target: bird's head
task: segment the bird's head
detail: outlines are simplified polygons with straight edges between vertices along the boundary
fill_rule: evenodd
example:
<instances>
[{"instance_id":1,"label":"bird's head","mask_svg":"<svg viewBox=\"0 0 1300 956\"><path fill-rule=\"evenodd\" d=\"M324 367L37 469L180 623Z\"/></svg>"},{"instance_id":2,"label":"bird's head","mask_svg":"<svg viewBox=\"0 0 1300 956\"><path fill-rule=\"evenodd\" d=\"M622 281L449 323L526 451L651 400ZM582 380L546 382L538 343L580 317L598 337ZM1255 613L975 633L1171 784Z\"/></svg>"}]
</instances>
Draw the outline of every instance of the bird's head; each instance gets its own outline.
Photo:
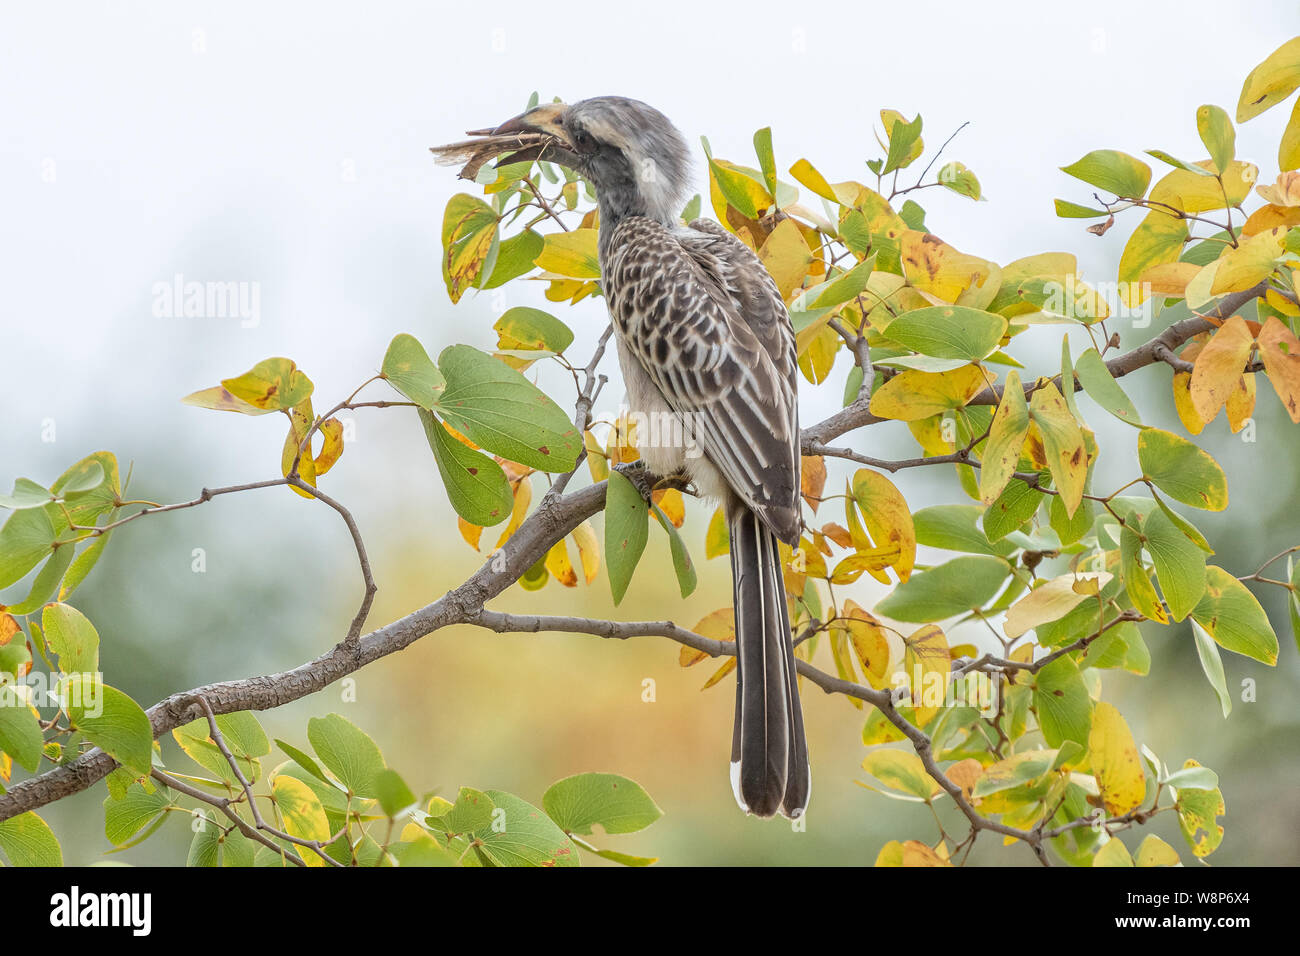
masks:
<instances>
[{"instance_id":1,"label":"bird's head","mask_svg":"<svg viewBox=\"0 0 1300 956\"><path fill-rule=\"evenodd\" d=\"M604 223L629 215L641 215L674 225L690 185L690 160L686 141L664 114L640 101L607 95L572 104L554 103L538 106L498 126L468 133L474 139L432 150L441 160L449 162L469 161L462 175L476 170L490 157L512 151L514 159L546 159L575 171L596 187Z\"/></svg>"}]
</instances>

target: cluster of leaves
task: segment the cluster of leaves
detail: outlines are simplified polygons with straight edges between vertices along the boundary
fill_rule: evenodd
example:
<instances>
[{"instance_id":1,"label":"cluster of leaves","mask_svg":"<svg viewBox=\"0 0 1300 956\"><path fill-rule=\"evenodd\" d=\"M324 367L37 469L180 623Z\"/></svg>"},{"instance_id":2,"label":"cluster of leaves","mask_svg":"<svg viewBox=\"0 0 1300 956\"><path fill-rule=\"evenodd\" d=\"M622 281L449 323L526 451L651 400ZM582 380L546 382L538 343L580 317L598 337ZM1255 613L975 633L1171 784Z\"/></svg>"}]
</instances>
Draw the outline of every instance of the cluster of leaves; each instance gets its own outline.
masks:
<instances>
[{"instance_id":1,"label":"cluster of leaves","mask_svg":"<svg viewBox=\"0 0 1300 956\"><path fill-rule=\"evenodd\" d=\"M138 760L126 763L107 778L108 795L104 800L105 834L115 853L141 844L178 816L193 833L186 862L191 866L579 866L578 848L628 866L651 865L656 860L596 848L585 838L597 824L609 835L643 830L663 814L636 782L613 774L586 773L559 780L544 793L541 809L506 791L460 789L453 802L431 793L417 797L369 736L337 713L308 721L309 752L279 739L274 742L287 759L265 769L273 745L253 713L241 712L195 721L172 732L173 739L198 772L168 767L148 736L141 759L153 769L142 774ZM34 812L0 823L0 846L12 865L61 865L63 855L53 832Z\"/></svg>"}]
</instances>

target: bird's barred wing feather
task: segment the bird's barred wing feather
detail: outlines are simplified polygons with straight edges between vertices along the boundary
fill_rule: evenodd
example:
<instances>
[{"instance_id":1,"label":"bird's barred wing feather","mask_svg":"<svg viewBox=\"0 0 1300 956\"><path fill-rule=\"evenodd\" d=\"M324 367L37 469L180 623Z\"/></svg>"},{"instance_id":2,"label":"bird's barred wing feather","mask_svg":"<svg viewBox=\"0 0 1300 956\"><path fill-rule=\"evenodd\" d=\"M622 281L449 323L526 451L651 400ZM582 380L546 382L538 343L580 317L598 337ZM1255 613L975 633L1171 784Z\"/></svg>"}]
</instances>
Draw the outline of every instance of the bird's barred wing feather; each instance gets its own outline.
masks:
<instances>
[{"instance_id":1,"label":"bird's barred wing feather","mask_svg":"<svg viewBox=\"0 0 1300 956\"><path fill-rule=\"evenodd\" d=\"M635 217L619 222L604 251L603 285L611 314L625 343L668 403L692 427L707 456L734 491L783 541L795 542L799 533L798 478L798 417L794 381L794 339L783 303L761 261L731 236L698 229L672 231L648 219Z\"/></svg>"}]
</instances>

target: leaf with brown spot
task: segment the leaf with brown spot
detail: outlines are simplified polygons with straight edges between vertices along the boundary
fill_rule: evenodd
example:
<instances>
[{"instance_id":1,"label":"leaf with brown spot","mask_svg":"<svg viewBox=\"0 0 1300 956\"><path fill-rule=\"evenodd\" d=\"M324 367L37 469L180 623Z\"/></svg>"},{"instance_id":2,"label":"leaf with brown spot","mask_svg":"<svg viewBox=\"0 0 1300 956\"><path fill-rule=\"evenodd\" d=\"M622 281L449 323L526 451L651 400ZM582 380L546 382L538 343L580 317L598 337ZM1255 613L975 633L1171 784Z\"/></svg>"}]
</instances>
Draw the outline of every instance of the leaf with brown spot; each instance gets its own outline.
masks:
<instances>
[{"instance_id":1,"label":"leaf with brown spot","mask_svg":"<svg viewBox=\"0 0 1300 956\"><path fill-rule=\"evenodd\" d=\"M1276 317L1270 316L1264 324L1258 336L1259 351L1267 376L1293 423L1300 423L1300 339Z\"/></svg>"},{"instance_id":2,"label":"leaf with brown spot","mask_svg":"<svg viewBox=\"0 0 1300 956\"><path fill-rule=\"evenodd\" d=\"M824 491L827 475L827 471L823 456L803 456L801 460L801 493L813 512L816 513Z\"/></svg>"}]
</instances>

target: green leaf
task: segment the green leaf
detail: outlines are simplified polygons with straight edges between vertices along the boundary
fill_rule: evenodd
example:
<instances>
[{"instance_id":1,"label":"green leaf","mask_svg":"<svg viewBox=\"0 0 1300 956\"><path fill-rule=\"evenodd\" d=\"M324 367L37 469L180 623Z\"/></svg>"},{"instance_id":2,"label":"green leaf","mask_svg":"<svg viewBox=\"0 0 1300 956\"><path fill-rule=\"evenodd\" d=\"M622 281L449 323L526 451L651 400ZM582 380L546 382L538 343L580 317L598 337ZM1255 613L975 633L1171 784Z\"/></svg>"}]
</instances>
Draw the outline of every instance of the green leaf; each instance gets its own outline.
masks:
<instances>
[{"instance_id":1,"label":"green leaf","mask_svg":"<svg viewBox=\"0 0 1300 956\"><path fill-rule=\"evenodd\" d=\"M917 543L924 546L959 552L988 555L1009 555L1014 548L1008 543L1002 541L995 545L990 542L978 523L985 510L977 505L936 505L921 509L914 513L913 520Z\"/></svg>"},{"instance_id":2,"label":"green leaf","mask_svg":"<svg viewBox=\"0 0 1300 956\"><path fill-rule=\"evenodd\" d=\"M1087 745L1091 726L1092 705L1088 690L1073 659L1066 654L1044 666L1038 673L1034 685L1034 701L1040 727L1049 747L1060 747L1066 740Z\"/></svg>"},{"instance_id":3,"label":"green leaf","mask_svg":"<svg viewBox=\"0 0 1300 956\"><path fill-rule=\"evenodd\" d=\"M948 359L960 359L970 362L982 360L995 350L1006 330L1007 322L1005 318L982 310L956 305L921 308L905 313L892 320L883 333L890 339L916 352L929 356Z\"/></svg>"},{"instance_id":4,"label":"green leaf","mask_svg":"<svg viewBox=\"0 0 1300 956\"><path fill-rule=\"evenodd\" d=\"M560 354L573 343L574 336L572 330L559 319L542 310L524 307L515 307L506 311L493 326L499 337L500 349L539 351Z\"/></svg>"},{"instance_id":5,"label":"green leaf","mask_svg":"<svg viewBox=\"0 0 1300 956\"><path fill-rule=\"evenodd\" d=\"M905 122L900 118L890 126L887 132L889 139L889 146L885 164L881 172L884 175L907 166L915 157L913 149L919 139L922 128L922 118L919 113L912 122Z\"/></svg>"},{"instance_id":6,"label":"green leaf","mask_svg":"<svg viewBox=\"0 0 1300 956\"><path fill-rule=\"evenodd\" d=\"M695 569L686 546L677 529L657 505L651 505L654 515L668 537L672 561L682 597L688 597L697 587L697 577Z\"/></svg>"},{"instance_id":7,"label":"green leaf","mask_svg":"<svg viewBox=\"0 0 1300 956\"><path fill-rule=\"evenodd\" d=\"M572 468L582 447L581 437L566 414L548 397L522 375L499 360L469 346L458 345L447 348L440 354L438 365L448 384L437 404L437 410L454 427L486 450L529 467L552 472L566 471Z\"/></svg>"},{"instance_id":8,"label":"green leaf","mask_svg":"<svg viewBox=\"0 0 1300 956\"><path fill-rule=\"evenodd\" d=\"M1211 565L1206 568L1204 595L1191 611L1192 617L1223 648L1270 665L1276 665L1279 649L1278 639L1263 609L1256 598L1241 582L1220 567Z\"/></svg>"},{"instance_id":9,"label":"green leaf","mask_svg":"<svg viewBox=\"0 0 1300 956\"><path fill-rule=\"evenodd\" d=\"M422 344L411 335L403 333L394 337L385 354L380 374L405 397L426 409L433 408L446 385L445 380L428 356Z\"/></svg>"},{"instance_id":10,"label":"green leaf","mask_svg":"<svg viewBox=\"0 0 1300 956\"><path fill-rule=\"evenodd\" d=\"M186 755L214 776L230 785L237 785L237 778L229 763L210 736L210 730L206 718L198 718L171 731L173 739ZM255 760L241 758L236 754L242 772L252 780L260 774L260 767Z\"/></svg>"},{"instance_id":11,"label":"green leaf","mask_svg":"<svg viewBox=\"0 0 1300 956\"><path fill-rule=\"evenodd\" d=\"M1200 176L1213 176L1214 173L1194 163L1183 160L1159 149L1150 149L1145 151L1150 155L1176 168L1184 170Z\"/></svg>"},{"instance_id":12,"label":"green leaf","mask_svg":"<svg viewBox=\"0 0 1300 956\"><path fill-rule=\"evenodd\" d=\"M1088 207L1062 199L1054 199L1056 215L1061 218L1094 218L1108 216L1107 211Z\"/></svg>"},{"instance_id":13,"label":"green leaf","mask_svg":"<svg viewBox=\"0 0 1300 956\"><path fill-rule=\"evenodd\" d=\"M1188 767L1172 772L1163 781L1166 785L1179 789L1213 790L1219 787L1219 779L1217 774L1209 768L1197 765Z\"/></svg>"},{"instance_id":14,"label":"green leaf","mask_svg":"<svg viewBox=\"0 0 1300 956\"><path fill-rule=\"evenodd\" d=\"M44 506L54 499L53 493L27 478L17 478L11 495L0 495L0 507L15 510L19 510Z\"/></svg>"},{"instance_id":15,"label":"green leaf","mask_svg":"<svg viewBox=\"0 0 1300 956\"><path fill-rule=\"evenodd\" d=\"M67 604L52 604L45 607L42 614L42 627L48 647L58 656L59 670L65 674L93 674L99 670L99 636L93 625L81 612Z\"/></svg>"},{"instance_id":16,"label":"green leaf","mask_svg":"<svg viewBox=\"0 0 1300 956\"><path fill-rule=\"evenodd\" d=\"M553 821L568 833L591 834L593 825L600 825L607 834L631 833L644 829L662 816L662 811L639 784L625 777L607 773L583 773L558 781L547 790L543 798L543 808Z\"/></svg>"},{"instance_id":17,"label":"green leaf","mask_svg":"<svg viewBox=\"0 0 1300 956\"><path fill-rule=\"evenodd\" d=\"M313 718L308 722L307 737L320 760L353 794L371 799L378 796L375 781L376 776L386 765L381 752L372 739L352 723L339 715L333 713L321 718Z\"/></svg>"},{"instance_id":18,"label":"green leaf","mask_svg":"<svg viewBox=\"0 0 1300 956\"><path fill-rule=\"evenodd\" d=\"M876 611L895 620L916 623L932 622L964 613L980 607L995 595L1009 572L1007 563L999 558L980 556L962 556L923 572L913 574L908 580L897 585L893 592L876 605Z\"/></svg>"},{"instance_id":19,"label":"green leaf","mask_svg":"<svg viewBox=\"0 0 1300 956\"><path fill-rule=\"evenodd\" d=\"M613 598L616 605L621 602L645 547L648 536L648 506L635 486L615 469L609 475L605 512L605 552Z\"/></svg>"},{"instance_id":20,"label":"green leaf","mask_svg":"<svg viewBox=\"0 0 1300 956\"><path fill-rule=\"evenodd\" d=\"M1112 376L1101 357L1095 348L1090 348L1080 355L1075 363L1075 372L1085 392L1105 410L1126 423L1133 424L1141 424L1141 419L1136 408Z\"/></svg>"},{"instance_id":21,"label":"green leaf","mask_svg":"<svg viewBox=\"0 0 1300 956\"><path fill-rule=\"evenodd\" d=\"M1138 435L1138 457L1144 476L1153 482L1159 489L1178 501L1196 508L1217 511L1225 509L1228 502L1227 480L1223 470L1211 456L1191 442L1175 434L1155 428L1147 428Z\"/></svg>"},{"instance_id":22,"label":"green leaf","mask_svg":"<svg viewBox=\"0 0 1300 956\"><path fill-rule=\"evenodd\" d=\"M467 834L487 828L492 824L495 804L491 797L480 791L469 788L461 788L454 804L447 805L444 800L445 812L435 815L431 809L430 824L452 835Z\"/></svg>"},{"instance_id":23,"label":"green leaf","mask_svg":"<svg viewBox=\"0 0 1300 956\"><path fill-rule=\"evenodd\" d=\"M495 289L533 270L537 257L542 253L544 246L544 239L542 235L530 229L504 240L500 244L495 265L489 278L478 286L483 289Z\"/></svg>"},{"instance_id":24,"label":"green leaf","mask_svg":"<svg viewBox=\"0 0 1300 956\"><path fill-rule=\"evenodd\" d=\"M1217 818L1226 812L1222 794L1217 788L1212 790L1196 789L1179 790L1176 806L1180 829L1193 854L1199 858L1209 855L1219 846L1223 836L1223 827L1217 823ZM1187 760L1183 769L1198 767L1198 763L1193 760Z\"/></svg>"},{"instance_id":25,"label":"green leaf","mask_svg":"<svg viewBox=\"0 0 1300 956\"><path fill-rule=\"evenodd\" d=\"M0 751L6 753L25 769L34 773L37 769L42 755L43 733L37 716L27 704L19 699L13 686L5 682L0 684Z\"/></svg>"},{"instance_id":26,"label":"green leaf","mask_svg":"<svg viewBox=\"0 0 1300 956\"><path fill-rule=\"evenodd\" d=\"M771 195L776 196L778 190L775 160L773 153L771 127L766 127L754 133L753 142L765 185Z\"/></svg>"},{"instance_id":27,"label":"green leaf","mask_svg":"<svg viewBox=\"0 0 1300 956\"><path fill-rule=\"evenodd\" d=\"M43 559L52 552L56 533L48 514L44 508L31 508L17 511L11 515L0 530L0 588L5 588L20 580Z\"/></svg>"},{"instance_id":28,"label":"green leaf","mask_svg":"<svg viewBox=\"0 0 1300 956\"><path fill-rule=\"evenodd\" d=\"M1193 617L1191 624L1198 658L1204 673L1219 699L1224 718L1230 714L1232 707L1232 700L1226 685L1226 678L1222 660L1214 640Z\"/></svg>"},{"instance_id":29,"label":"green leaf","mask_svg":"<svg viewBox=\"0 0 1300 956\"><path fill-rule=\"evenodd\" d=\"M1190 613L1205 592L1206 584L1205 553L1174 524L1163 511L1156 509L1148 514L1142 524L1142 534L1146 549L1152 558L1158 581L1172 617L1176 621L1181 621Z\"/></svg>"},{"instance_id":30,"label":"green leaf","mask_svg":"<svg viewBox=\"0 0 1300 956\"><path fill-rule=\"evenodd\" d=\"M1212 105L1201 105L1197 111L1197 126L1200 137L1208 151L1216 171L1221 174L1227 171L1235 155L1235 132L1228 114L1222 108Z\"/></svg>"},{"instance_id":31,"label":"green leaf","mask_svg":"<svg viewBox=\"0 0 1300 956\"><path fill-rule=\"evenodd\" d=\"M332 787L333 783L319 765L310 755L277 737L274 742L300 767L316 779Z\"/></svg>"},{"instance_id":32,"label":"green leaf","mask_svg":"<svg viewBox=\"0 0 1300 956\"><path fill-rule=\"evenodd\" d=\"M0 849L7 855L10 865L17 867L61 867L64 861L57 838L46 822L33 812L25 812L0 823Z\"/></svg>"},{"instance_id":33,"label":"green leaf","mask_svg":"<svg viewBox=\"0 0 1300 956\"><path fill-rule=\"evenodd\" d=\"M983 524L984 531L991 542L996 543L1020 527L1033 516L1039 505L1042 494L1025 482L1018 480L1011 480L984 513Z\"/></svg>"},{"instance_id":34,"label":"green leaf","mask_svg":"<svg viewBox=\"0 0 1300 956\"><path fill-rule=\"evenodd\" d=\"M32 613L54 597L74 557L74 546L70 544L58 546L33 580L31 589L27 597L19 603L8 607L8 612L15 615L24 615Z\"/></svg>"},{"instance_id":35,"label":"green leaf","mask_svg":"<svg viewBox=\"0 0 1300 956\"><path fill-rule=\"evenodd\" d=\"M400 812L416 803L417 798L399 774L392 769L386 768L376 773L374 777L374 788L382 809L390 819L396 817Z\"/></svg>"},{"instance_id":36,"label":"green leaf","mask_svg":"<svg viewBox=\"0 0 1300 956\"><path fill-rule=\"evenodd\" d=\"M163 787L154 787L151 793L136 784L132 784L121 798L106 797L103 803L105 814L105 835L111 843L119 846L126 843L166 811L171 802L171 792Z\"/></svg>"},{"instance_id":37,"label":"green leaf","mask_svg":"<svg viewBox=\"0 0 1300 956\"><path fill-rule=\"evenodd\" d=\"M1097 150L1089 153L1074 163L1060 168L1067 174L1122 198L1139 199L1143 197L1150 182L1151 172L1149 167L1131 155L1116 150Z\"/></svg>"},{"instance_id":38,"label":"green leaf","mask_svg":"<svg viewBox=\"0 0 1300 956\"><path fill-rule=\"evenodd\" d=\"M975 174L962 163L954 161L946 164L938 173L937 180L941 185L952 191L979 202L983 198L980 184Z\"/></svg>"},{"instance_id":39,"label":"green leaf","mask_svg":"<svg viewBox=\"0 0 1300 956\"><path fill-rule=\"evenodd\" d=\"M488 455L470 448L448 432L441 422L430 412L420 407L417 411L436 461L449 500L456 512L469 523L482 526L496 525L508 518L513 506L513 497L509 483L501 466Z\"/></svg>"},{"instance_id":40,"label":"green leaf","mask_svg":"<svg viewBox=\"0 0 1300 956\"><path fill-rule=\"evenodd\" d=\"M87 740L139 775L147 775L151 772L153 736L151 723L142 708L125 693L104 683L94 674L72 674L60 683L60 695L73 727L84 735Z\"/></svg>"},{"instance_id":41,"label":"green leaf","mask_svg":"<svg viewBox=\"0 0 1300 956\"><path fill-rule=\"evenodd\" d=\"M498 813L494 815L493 825L487 829L476 831L473 836L479 843L478 850L492 866L579 866L580 862L573 842L552 820L536 807L511 794L491 789L486 794L493 802ZM501 827L499 831L495 828L499 819Z\"/></svg>"}]
</instances>

